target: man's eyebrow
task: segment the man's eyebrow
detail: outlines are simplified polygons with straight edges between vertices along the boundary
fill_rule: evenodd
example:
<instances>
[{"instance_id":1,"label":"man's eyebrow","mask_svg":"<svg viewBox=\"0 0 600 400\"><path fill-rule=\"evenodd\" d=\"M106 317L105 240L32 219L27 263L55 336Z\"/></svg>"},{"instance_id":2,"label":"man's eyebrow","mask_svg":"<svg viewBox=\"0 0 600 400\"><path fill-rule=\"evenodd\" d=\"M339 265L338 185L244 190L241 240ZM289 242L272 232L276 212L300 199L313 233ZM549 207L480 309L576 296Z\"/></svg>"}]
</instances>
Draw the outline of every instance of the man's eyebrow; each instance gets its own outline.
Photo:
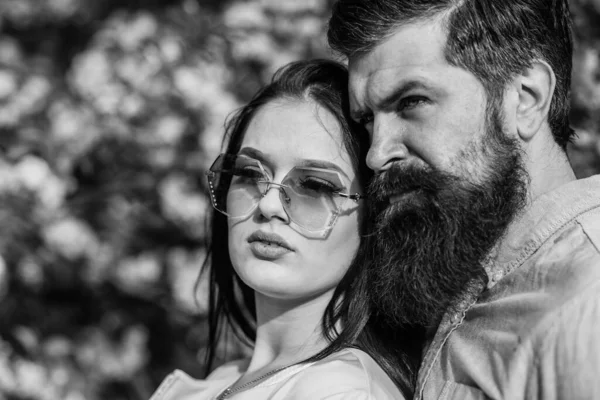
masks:
<instances>
[{"instance_id":1,"label":"man's eyebrow","mask_svg":"<svg viewBox=\"0 0 600 400\"><path fill-rule=\"evenodd\" d=\"M417 89L432 90L431 86L424 82L420 80L411 80L402 83L388 94L376 102L375 109L382 110L388 109L392 106L405 95L409 91Z\"/></svg>"},{"instance_id":2,"label":"man's eyebrow","mask_svg":"<svg viewBox=\"0 0 600 400\"><path fill-rule=\"evenodd\" d=\"M408 92L415 89L434 90L431 86L421 80L409 80L411 81L402 82L394 89L375 103L374 108L376 110L386 110L392 106ZM355 110L351 110L351 118L356 121L360 121L364 118L372 115L373 114L370 110L362 109L357 109Z\"/></svg>"}]
</instances>

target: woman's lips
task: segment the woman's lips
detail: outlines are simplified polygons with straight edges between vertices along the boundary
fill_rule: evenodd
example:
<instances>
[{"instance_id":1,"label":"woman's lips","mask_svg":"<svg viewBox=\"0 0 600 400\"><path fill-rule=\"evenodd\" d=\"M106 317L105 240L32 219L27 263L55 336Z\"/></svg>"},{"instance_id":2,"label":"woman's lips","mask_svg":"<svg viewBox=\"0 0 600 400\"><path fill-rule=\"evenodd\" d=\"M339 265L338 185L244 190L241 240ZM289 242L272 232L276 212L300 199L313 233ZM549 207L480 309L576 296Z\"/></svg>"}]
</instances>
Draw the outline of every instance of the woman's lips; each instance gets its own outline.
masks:
<instances>
[{"instance_id":1,"label":"woman's lips","mask_svg":"<svg viewBox=\"0 0 600 400\"><path fill-rule=\"evenodd\" d=\"M290 245L279 235L262 231L257 231L248 236L248 242L250 245L250 249L257 258L271 260L279 258L286 254L294 251Z\"/></svg>"},{"instance_id":2,"label":"woman's lips","mask_svg":"<svg viewBox=\"0 0 600 400\"><path fill-rule=\"evenodd\" d=\"M250 243L250 248L253 254L258 258L270 260L276 259L281 257L286 254L291 252L291 250L281 246L275 244L257 241Z\"/></svg>"}]
</instances>

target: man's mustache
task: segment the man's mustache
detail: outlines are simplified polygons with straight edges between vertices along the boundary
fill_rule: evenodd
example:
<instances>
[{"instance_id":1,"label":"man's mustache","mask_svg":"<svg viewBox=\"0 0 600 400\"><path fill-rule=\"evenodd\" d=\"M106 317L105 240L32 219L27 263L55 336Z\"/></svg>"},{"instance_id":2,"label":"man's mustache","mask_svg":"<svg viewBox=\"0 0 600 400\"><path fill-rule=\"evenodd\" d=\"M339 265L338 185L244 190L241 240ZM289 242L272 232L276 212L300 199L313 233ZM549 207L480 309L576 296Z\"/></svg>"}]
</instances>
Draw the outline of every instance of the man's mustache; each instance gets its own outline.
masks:
<instances>
[{"instance_id":1,"label":"man's mustache","mask_svg":"<svg viewBox=\"0 0 600 400\"><path fill-rule=\"evenodd\" d=\"M456 178L449 174L442 172L431 167L426 167L396 163L389 168L376 174L368 185L367 190L368 196L375 205L383 205L382 203L388 204L391 197L397 195L419 190L425 195L433 195L438 192L442 188L453 182Z\"/></svg>"}]
</instances>

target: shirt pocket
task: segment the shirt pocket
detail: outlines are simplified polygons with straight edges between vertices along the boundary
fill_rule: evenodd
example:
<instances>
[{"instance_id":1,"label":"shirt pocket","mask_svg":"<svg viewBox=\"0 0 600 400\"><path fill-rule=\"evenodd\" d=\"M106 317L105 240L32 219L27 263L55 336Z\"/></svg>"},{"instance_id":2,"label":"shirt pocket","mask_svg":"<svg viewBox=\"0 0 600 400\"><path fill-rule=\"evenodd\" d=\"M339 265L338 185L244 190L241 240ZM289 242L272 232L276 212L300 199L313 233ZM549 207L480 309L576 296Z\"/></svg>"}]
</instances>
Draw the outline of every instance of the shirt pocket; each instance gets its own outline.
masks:
<instances>
[{"instance_id":1,"label":"shirt pocket","mask_svg":"<svg viewBox=\"0 0 600 400\"><path fill-rule=\"evenodd\" d=\"M450 381L445 381L445 382L439 397L438 396L438 400L477 400L490 399L482 391L474 387L469 386Z\"/></svg>"}]
</instances>

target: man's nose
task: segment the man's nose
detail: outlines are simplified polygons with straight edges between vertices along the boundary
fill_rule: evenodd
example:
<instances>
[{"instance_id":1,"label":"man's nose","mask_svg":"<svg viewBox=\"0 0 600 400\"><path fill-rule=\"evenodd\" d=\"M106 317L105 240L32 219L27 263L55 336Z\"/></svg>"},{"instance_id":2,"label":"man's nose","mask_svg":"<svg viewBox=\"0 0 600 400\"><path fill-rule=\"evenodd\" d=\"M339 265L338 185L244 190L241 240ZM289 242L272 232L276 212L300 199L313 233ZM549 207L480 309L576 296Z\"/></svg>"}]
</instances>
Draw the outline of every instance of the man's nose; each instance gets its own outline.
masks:
<instances>
[{"instance_id":1,"label":"man's nose","mask_svg":"<svg viewBox=\"0 0 600 400\"><path fill-rule=\"evenodd\" d=\"M376 172L387 170L396 162L406 160L409 156L409 152L405 142L405 132L403 127L398 121L393 118L383 116L375 119L373 127L372 138L371 144L368 152L366 162L369 168Z\"/></svg>"}]
</instances>

